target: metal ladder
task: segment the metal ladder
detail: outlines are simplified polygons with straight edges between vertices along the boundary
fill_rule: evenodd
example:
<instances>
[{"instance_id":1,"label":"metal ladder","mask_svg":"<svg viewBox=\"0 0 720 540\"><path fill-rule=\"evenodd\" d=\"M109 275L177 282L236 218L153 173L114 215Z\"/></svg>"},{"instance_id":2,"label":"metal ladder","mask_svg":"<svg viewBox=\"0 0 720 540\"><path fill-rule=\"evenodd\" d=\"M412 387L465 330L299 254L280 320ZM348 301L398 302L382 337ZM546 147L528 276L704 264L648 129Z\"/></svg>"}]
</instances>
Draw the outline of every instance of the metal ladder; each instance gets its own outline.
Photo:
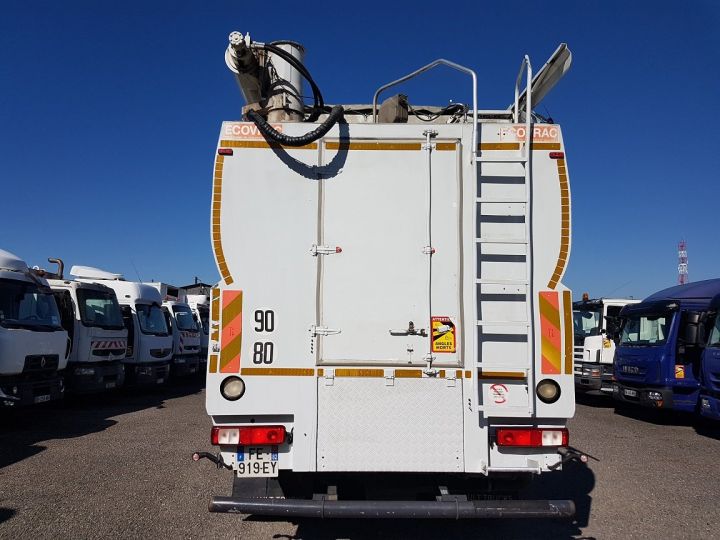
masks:
<instances>
[{"instance_id":1,"label":"metal ladder","mask_svg":"<svg viewBox=\"0 0 720 540\"><path fill-rule=\"evenodd\" d=\"M526 74L525 140L518 149L483 152L477 147L476 161L478 165L475 217L476 245L476 320L478 336L476 353L478 373L503 372L524 373L529 389L534 387L533 299L532 292L532 178L531 162L532 94L531 90L532 70L529 57L525 56L516 79L513 121L519 123L518 103L522 78ZM529 397L526 405L502 408L503 416L522 416L534 413L534 400ZM527 356L509 364L505 358L517 358L517 343L526 343ZM492 404L482 403L481 397L476 408L486 414L494 412ZM507 357L499 352L503 347L509 351ZM478 392L482 392L482 382L478 376ZM492 263L499 263L492 269Z\"/></svg>"}]
</instances>

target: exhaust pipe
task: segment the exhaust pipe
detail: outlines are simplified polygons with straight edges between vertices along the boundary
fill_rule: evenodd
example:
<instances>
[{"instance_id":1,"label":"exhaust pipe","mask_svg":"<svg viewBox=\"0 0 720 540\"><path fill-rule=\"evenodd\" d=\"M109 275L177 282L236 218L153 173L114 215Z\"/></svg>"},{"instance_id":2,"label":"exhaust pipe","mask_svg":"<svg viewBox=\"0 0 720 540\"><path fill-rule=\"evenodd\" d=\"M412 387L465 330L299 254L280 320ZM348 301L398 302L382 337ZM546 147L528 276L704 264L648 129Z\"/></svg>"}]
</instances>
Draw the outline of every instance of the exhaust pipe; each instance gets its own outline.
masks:
<instances>
[{"instance_id":1,"label":"exhaust pipe","mask_svg":"<svg viewBox=\"0 0 720 540\"><path fill-rule=\"evenodd\" d=\"M48 262L53 264L57 264L57 270L56 274L59 280L64 278L64 263L61 259L57 258L48 258Z\"/></svg>"}]
</instances>

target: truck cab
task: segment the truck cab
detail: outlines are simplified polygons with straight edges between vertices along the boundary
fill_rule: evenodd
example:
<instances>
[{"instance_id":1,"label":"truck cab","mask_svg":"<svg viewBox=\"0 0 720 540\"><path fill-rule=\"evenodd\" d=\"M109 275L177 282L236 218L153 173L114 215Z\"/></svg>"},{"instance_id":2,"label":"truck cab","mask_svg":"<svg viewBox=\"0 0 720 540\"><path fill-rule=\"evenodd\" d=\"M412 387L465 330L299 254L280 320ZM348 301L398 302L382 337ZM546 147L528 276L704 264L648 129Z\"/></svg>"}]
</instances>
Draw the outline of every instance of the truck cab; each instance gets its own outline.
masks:
<instances>
[{"instance_id":1,"label":"truck cab","mask_svg":"<svg viewBox=\"0 0 720 540\"><path fill-rule=\"evenodd\" d=\"M73 393L92 393L113 389L123 385L125 377L123 361L126 353L128 332L125 327L120 306L114 290L104 285L67 279L63 278L62 261L55 259L59 266L57 274L49 274L48 282L52 290L59 308L62 326L68 333L71 345L66 375L67 391Z\"/></svg>"},{"instance_id":2,"label":"truck cab","mask_svg":"<svg viewBox=\"0 0 720 540\"><path fill-rule=\"evenodd\" d=\"M59 399L64 396L64 382L61 372L66 368L69 351L68 334L63 328L55 299L46 280L34 274L23 260L11 253L0 249L0 407L15 407Z\"/></svg>"},{"instance_id":3,"label":"truck cab","mask_svg":"<svg viewBox=\"0 0 720 540\"><path fill-rule=\"evenodd\" d=\"M210 300L207 295L200 295L190 294L186 296L186 300L192 311L200 333L200 363L201 371L205 371L207 362L209 338Z\"/></svg>"},{"instance_id":4,"label":"truck cab","mask_svg":"<svg viewBox=\"0 0 720 540\"><path fill-rule=\"evenodd\" d=\"M173 350L173 338L168 328L162 308L162 299L157 289L142 283L126 281L121 274L115 274L90 267L74 267L70 271L80 281L104 285L115 291L127 333L127 344L124 362L126 383L141 386L164 384L168 379Z\"/></svg>"},{"instance_id":5,"label":"truck cab","mask_svg":"<svg viewBox=\"0 0 720 540\"><path fill-rule=\"evenodd\" d=\"M172 376L181 376L194 374L199 371L200 339L201 334L190 306L186 303L173 300L166 300L162 305L164 316L173 340L173 353L171 365Z\"/></svg>"},{"instance_id":6,"label":"truck cab","mask_svg":"<svg viewBox=\"0 0 720 540\"><path fill-rule=\"evenodd\" d=\"M616 298L608 298L590 299L585 293L582 300L573 302L574 351L574 370L576 390L582 392L612 392L613 360L620 327L620 321L619 314L625 305L641 302L639 300Z\"/></svg>"},{"instance_id":7,"label":"truck cab","mask_svg":"<svg viewBox=\"0 0 720 540\"><path fill-rule=\"evenodd\" d=\"M622 311L623 325L619 344L616 351L614 370L613 397L619 401L648 407L690 412L696 412L700 390L700 373L703 345L699 329L714 296L720 293L720 278L677 286L657 292L640 303L626 306Z\"/></svg>"},{"instance_id":8,"label":"truck cab","mask_svg":"<svg viewBox=\"0 0 720 540\"><path fill-rule=\"evenodd\" d=\"M709 308L708 316L704 325L707 337L705 348L702 355L701 368L701 385L699 411L702 416L713 420L720 421L720 304L720 294L713 299Z\"/></svg>"}]
</instances>

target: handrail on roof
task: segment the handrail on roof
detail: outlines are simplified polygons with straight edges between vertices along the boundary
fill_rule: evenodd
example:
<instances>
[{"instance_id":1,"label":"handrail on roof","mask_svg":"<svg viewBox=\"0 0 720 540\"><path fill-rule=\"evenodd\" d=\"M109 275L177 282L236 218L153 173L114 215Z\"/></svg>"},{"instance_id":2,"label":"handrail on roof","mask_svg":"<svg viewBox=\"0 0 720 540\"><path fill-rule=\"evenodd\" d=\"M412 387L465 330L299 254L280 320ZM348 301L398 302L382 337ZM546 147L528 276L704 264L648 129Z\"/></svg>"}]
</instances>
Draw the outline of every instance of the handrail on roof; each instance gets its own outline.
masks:
<instances>
[{"instance_id":1,"label":"handrail on roof","mask_svg":"<svg viewBox=\"0 0 720 540\"><path fill-rule=\"evenodd\" d=\"M385 90L391 87L406 81L439 65L444 65L468 74L472 77L473 107L473 130L472 141L474 152L477 152L478 145L477 134L478 114L477 99L477 77L474 71L466 67L445 59L440 58L401 78L386 84L377 89L373 98L373 123L377 123L377 102L379 94Z\"/></svg>"},{"instance_id":2,"label":"handrail on roof","mask_svg":"<svg viewBox=\"0 0 720 540\"><path fill-rule=\"evenodd\" d=\"M519 112L518 107L520 92L520 86L524 72L526 74L525 105L525 121L526 125L524 154L528 158L530 151L532 136L531 130L532 116L532 69L529 56L525 55L519 70L515 85L515 102L513 118L514 123L519 123Z\"/></svg>"}]
</instances>

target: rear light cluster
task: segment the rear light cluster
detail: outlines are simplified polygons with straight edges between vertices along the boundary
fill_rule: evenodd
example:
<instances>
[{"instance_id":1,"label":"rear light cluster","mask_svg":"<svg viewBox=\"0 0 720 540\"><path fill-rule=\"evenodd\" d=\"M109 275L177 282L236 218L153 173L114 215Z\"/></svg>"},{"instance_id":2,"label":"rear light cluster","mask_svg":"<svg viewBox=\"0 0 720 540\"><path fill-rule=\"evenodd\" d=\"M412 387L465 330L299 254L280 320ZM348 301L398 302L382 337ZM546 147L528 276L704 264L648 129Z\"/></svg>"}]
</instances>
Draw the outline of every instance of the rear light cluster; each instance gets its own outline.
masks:
<instances>
[{"instance_id":1,"label":"rear light cluster","mask_svg":"<svg viewBox=\"0 0 720 540\"><path fill-rule=\"evenodd\" d=\"M567 428L498 428L496 431L496 441L498 446L525 447L543 447L548 446L552 447L565 446L569 445L569 434Z\"/></svg>"},{"instance_id":2,"label":"rear light cluster","mask_svg":"<svg viewBox=\"0 0 720 540\"><path fill-rule=\"evenodd\" d=\"M281 444L285 441L286 435L286 431L284 426L213 426L211 432L211 445L276 445Z\"/></svg>"}]
</instances>

